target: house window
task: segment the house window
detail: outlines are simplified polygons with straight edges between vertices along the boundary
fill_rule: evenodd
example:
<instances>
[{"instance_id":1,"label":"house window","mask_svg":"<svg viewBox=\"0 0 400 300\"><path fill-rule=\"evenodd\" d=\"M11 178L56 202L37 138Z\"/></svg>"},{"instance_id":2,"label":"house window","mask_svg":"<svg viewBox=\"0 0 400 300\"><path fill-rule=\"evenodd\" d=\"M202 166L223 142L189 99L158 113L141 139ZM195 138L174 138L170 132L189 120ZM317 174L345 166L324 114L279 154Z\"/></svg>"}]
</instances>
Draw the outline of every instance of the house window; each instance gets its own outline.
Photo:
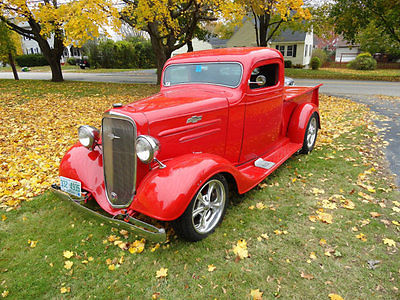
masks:
<instances>
[{"instance_id":1,"label":"house window","mask_svg":"<svg viewBox=\"0 0 400 300\"><path fill-rule=\"evenodd\" d=\"M265 65L255 68L252 72L250 78L250 82L256 82L256 78L261 75L265 76L266 80L266 82L264 85L260 86L258 84L254 83L250 83L250 87L251 89L255 89L269 87L274 86L278 83L279 73L279 65L277 64L267 64L269 65Z\"/></svg>"},{"instance_id":2,"label":"house window","mask_svg":"<svg viewBox=\"0 0 400 300\"><path fill-rule=\"evenodd\" d=\"M285 56L285 47L286 46L283 45L279 46L279 51L283 54L281 55Z\"/></svg>"},{"instance_id":3,"label":"house window","mask_svg":"<svg viewBox=\"0 0 400 300\"><path fill-rule=\"evenodd\" d=\"M305 57L309 56L308 55L308 45L305 45Z\"/></svg>"},{"instance_id":4,"label":"house window","mask_svg":"<svg viewBox=\"0 0 400 300\"><path fill-rule=\"evenodd\" d=\"M287 56L288 56L292 57L293 55L293 46L292 45L288 45L287 48L287 54L286 52Z\"/></svg>"}]
</instances>

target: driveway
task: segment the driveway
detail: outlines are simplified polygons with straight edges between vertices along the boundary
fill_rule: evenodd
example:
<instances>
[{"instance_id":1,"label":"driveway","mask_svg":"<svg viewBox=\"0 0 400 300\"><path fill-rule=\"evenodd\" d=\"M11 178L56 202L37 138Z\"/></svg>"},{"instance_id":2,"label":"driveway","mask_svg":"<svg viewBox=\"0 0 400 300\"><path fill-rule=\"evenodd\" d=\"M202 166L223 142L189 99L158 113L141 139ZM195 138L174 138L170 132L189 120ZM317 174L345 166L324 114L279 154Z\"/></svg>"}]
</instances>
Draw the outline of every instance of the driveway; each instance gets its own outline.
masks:
<instances>
[{"instance_id":1,"label":"driveway","mask_svg":"<svg viewBox=\"0 0 400 300\"><path fill-rule=\"evenodd\" d=\"M385 153L392 172L397 175L396 182L398 187L400 187L400 82L364 81L325 80L320 81L316 80L296 79L296 84L300 86L303 85L314 85L320 82L324 84L320 91L325 94L347 98L360 103L368 105L371 110L381 115L385 116L385 121L375 121L376 125L382 130L380 133L389 144L385 150Z\"/></svg>"},{"instance_id":2,"label":"driveway","mask_svg":"<svg viewBox=\"0 0 400 300\"><path fill-rule=\"evenodd\" d=\"M355 101L368 105L371 110L385 116L386 121L376 121L377 127L384 129L381 133L383 137L389 144L385 151L392 172L397 175L396 183L400 187L400 82L366 81L332 80L295 79L296 85L301 86L310 86L323 83L320 92L325 94L348 98ZM156 72L154 68L148 70L144 70L108 73L87 73L63 72L64 80L83 81L112 82L121 83L156 83ZM51 80L51 73L47 72L31 72L23 73L19 73L21 79L32 79ZM12 72L0 72L0 79L4 78L13 79ZM380 97L377 95L392 96L390 97Z\"/></svg>"}]
</instances>

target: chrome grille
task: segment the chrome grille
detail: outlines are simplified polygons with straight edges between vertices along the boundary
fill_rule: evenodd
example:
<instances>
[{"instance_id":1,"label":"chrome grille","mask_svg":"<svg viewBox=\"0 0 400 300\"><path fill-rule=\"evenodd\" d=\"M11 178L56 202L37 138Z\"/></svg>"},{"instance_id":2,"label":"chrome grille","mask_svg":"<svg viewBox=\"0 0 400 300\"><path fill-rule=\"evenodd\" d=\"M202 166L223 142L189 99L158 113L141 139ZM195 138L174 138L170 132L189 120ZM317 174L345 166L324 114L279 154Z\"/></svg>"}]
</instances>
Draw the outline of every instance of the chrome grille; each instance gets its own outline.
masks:
<instances>
[{"instance_id":1,"label":"chrome grille","mask_svg":"<svg viewBox=\"0 0 400 300\"><path fill-rule=\"evenodd\" d=\"M111 206L120 208L129 206L133 199L135 193L136 175L136 126L132 119L126 116L113 113L108 113L103 117L102 124L102 137L103 159L103 163L105 186L107 198Z\"/></svg>"}]
</instances>

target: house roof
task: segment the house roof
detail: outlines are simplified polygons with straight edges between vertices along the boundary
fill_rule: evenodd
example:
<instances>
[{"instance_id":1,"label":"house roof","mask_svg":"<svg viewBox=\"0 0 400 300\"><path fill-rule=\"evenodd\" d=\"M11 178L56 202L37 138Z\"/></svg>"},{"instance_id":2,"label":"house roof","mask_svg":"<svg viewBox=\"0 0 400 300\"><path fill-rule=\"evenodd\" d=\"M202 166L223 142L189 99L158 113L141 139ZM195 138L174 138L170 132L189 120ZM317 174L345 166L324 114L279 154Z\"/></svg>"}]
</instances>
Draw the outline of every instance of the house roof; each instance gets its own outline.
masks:
<instances>
[{"instance_id":1,"label":"house roof","mask_svg":"<svg viewBox=\"0 0 400 300\"><path fill-rule=\"evenodd\" d=\"M226 47L227 39L221 39L217 37L209 37L207 41L211 44L213 49L219 48L223 48Z\"/></svg>"},{"instance_id":2,"label":"house roof","mask_svg":"<svg viewBox=\"0 0 400 300\"><path fill-rule=\"evenodd\" d=\"M271 40L271 42L295 42L300 41L304 42L306 36L306 32L302 31L295 31L288 29L283 31L282 31L279 36L273 37Z\"/></svg>"}]
</instances>

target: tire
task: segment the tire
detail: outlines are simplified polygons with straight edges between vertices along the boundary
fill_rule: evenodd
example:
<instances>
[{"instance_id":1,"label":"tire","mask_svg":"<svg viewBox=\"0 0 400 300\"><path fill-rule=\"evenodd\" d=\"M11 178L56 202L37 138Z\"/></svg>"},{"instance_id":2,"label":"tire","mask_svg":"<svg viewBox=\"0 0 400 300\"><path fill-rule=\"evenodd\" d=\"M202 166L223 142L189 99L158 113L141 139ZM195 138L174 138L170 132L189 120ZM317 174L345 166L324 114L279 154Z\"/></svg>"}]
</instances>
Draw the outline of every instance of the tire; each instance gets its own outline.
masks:
<instances>
[{"instance_id":1,"label":"tire","mask_svg":"<svg viewBox=\"0 0 400 300\"><path fill-rule=\"evenodd\" d=\"M228 197L229 193L227 181L224 176L218 174L213 177L203 184L189 204L184 213L179 218L172 222L172 225L176 233L182 238L189 241L199 241L205 238L214 231L217 226L221 223L225 214L228 203ZM210 196L212 200L208 200Z\"/></svg>"},{"instance_id":2,"label":"tire","mask_svg":"<svg viewBox=\"0 0 400 300\"><path fill-rule=\"evenodd\" d=\"M303 146L301 150L300 149L300 153L307 154L311 152L314 148L316 142L318 130L318 118L317 113L314 112L311 116L308 122L305 133L303 141Z\"/></svg>"}]
</instances>

